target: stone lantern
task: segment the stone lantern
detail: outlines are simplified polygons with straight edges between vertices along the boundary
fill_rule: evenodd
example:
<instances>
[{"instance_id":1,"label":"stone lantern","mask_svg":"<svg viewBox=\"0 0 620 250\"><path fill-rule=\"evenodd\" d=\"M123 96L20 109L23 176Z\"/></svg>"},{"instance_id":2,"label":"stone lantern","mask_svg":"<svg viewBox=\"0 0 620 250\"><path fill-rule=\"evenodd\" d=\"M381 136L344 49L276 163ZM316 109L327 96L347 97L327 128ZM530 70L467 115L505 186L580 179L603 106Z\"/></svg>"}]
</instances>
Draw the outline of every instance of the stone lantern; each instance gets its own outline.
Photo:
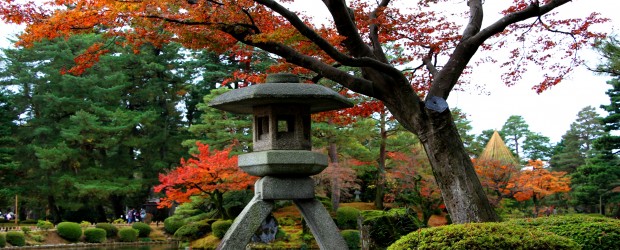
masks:
<instances>
[{"instance_id":1,"label":"stone lantern","mask_svg":"<svg viewBox=\"0 0 620 250\"><path fill-rule=\"evenodd\" d=\"M346 244L326 209L314 196L314 182L310 176L317 174L324 170L328 164L327 155L311 151L311 114L326 111L352 107L352 103L331 89L320 85L299 83L298 76L291 74L275 74L267 77L267 83L255 85L227 92L214 99L209 106L234 113L253 114L253 153L239 155L238 164L241 169L251 175L262 177L256 182L254 197L232 224L217 249L244 249L252 236L261 223L273 210L275 200L292 200L300 210L321 249L347 249Z\"/></svg>"}]
</instances>

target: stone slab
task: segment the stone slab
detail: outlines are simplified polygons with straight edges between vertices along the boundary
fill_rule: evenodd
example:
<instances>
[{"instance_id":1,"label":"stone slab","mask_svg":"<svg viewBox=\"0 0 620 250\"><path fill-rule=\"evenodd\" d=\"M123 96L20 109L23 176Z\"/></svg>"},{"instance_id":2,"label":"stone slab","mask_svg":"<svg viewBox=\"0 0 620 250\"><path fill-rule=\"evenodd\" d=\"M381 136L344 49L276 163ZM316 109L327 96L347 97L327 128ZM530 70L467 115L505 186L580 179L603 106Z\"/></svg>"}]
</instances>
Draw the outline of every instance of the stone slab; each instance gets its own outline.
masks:
<instances>
[{"instance_id":1,"label":"stone slab","mask_svg":"<svg viewBox=\"0 0 620 250\"><path fill-rule=\"evenodd\" d=\"M268 151L262 151L243 154L238 156L238 165L242 170L251 175L260 177L267 176L308 176L317 174L324 170L328 165L328 159L326 155L316 152L304 150L270 150Z\"/></svg>"},{"instance_id":2,"label":"stone slab","mask_svg":"<svg viewBox=\"0 0 620 250\"><path fill-rule=\"evenodd\" d=\"M309 177L300 177L296 178L290 177L283 177L265 176L258 180L255 185L255 196L264 200L283 200L306 199L311 199L315 197L314 188L314 180Z\"/></svg>"}]
</instances>

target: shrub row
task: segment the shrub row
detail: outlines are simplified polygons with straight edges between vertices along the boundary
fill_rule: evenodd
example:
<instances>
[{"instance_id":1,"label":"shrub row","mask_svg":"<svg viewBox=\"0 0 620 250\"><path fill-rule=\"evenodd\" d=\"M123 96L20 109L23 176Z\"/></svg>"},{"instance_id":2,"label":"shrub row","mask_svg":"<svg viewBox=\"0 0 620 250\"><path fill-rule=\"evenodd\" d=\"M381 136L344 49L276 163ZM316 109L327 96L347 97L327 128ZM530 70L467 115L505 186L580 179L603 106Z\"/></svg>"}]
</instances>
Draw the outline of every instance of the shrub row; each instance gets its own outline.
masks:
<instances>
[{"instance_id":1,"label":"shrub row","mask_svg":"<svg viewBox=\"0 0 620 250\"><path fill-rule=\"evenodd\" d=\"M444 226L419 230L406 235L390 246L388 249L590 249L598 250L609 249L616 249L620 240L620 221L599 216L583 215L569 215L567 216L555 216L530 219L519 219L498 223L476 223Z\"/></svg>"},{"instance_id":2,"label":"shrub row","mask_svg":"<svg viewBox=\"0 0 620 250\"><path fill-rule=\"evenodd\" d=\"M13 246L26 246L25 235L23 232L15 231L10 231L5 234L6 242L12 245Z\"/></svg>"}]
</instances>

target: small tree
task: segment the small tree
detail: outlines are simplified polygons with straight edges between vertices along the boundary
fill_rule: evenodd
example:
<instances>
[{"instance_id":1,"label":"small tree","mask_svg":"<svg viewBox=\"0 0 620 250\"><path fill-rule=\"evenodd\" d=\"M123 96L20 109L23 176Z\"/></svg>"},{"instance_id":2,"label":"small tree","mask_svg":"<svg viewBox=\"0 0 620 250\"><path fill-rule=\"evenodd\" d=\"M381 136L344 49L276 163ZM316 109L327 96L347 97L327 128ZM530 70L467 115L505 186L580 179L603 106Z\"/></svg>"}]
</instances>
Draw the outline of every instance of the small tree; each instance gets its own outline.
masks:
<instances>
[{"instance_id":1,"label":"small tree","mask_svg":"<svg viewBox=\"0 0 620 250\"><path fill-rule=\"evenodd\" d=\"M545 197L555 193L566 192L570 192L570 177L566 176L566 172L561 172L549 171L543 167L543 162L539 160L530 160L528 164L533 169L529 170L523 170L515 177L507 187L512 190L514 198L519 201L523 201L532 199L534 204L535 214L538 214L539 202Z\"/></svg>"},{"instance_id":2,"label":"small tree","mask_svg":"<svg viewBox=\"0 0 620 250\"><path fill-rule=\"evenodd\" d=\"M181 159L181 166L167 173L159 175L160 184L154 187L154 192L165 192L166 196L159 203L159 207L171 207L173 202L180 203L189 202L191 196L197 195L208 196L215 205L220 215L224 218L228 219L229 217L223 205L223 193L234 190L243 190L249 188L257 178L248 175L237 167L237 156L230 157L230 148L220 151L216 150L210 151L208 145L198 142L196 143L199 153L194 155L189 160Z\"/></svg>"}]
</instances>

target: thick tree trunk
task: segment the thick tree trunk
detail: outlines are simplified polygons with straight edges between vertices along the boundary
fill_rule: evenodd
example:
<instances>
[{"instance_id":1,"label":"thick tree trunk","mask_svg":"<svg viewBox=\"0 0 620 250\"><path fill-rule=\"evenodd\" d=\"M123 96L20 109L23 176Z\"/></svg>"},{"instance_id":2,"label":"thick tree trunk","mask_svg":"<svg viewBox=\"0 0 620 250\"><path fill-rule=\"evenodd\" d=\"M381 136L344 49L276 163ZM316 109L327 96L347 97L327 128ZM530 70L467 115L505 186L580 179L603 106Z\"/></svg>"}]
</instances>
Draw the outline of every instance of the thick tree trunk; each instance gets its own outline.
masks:
<instances>
[{"instance_id":1,"label":"thick tree trunk","mask_svg":"<svg viewBox=\"0 0 620 250\"><path fill-rule=\"evenodd\" d=\"M53 223L56 224L61 222L62 221L61 219L60 212L55 202L55 198L51 195L49 195L48 198L48 208L50 212L50 216Z\"/></svg>"},{"instance_id":2,"label":"thick tree trunk","mask_svg":"<svg viewBox=\"0 0 620 250\"><path fill-rule=\"evenodd\" d=\"M448 109L440 113L433 111L427 111L428 117L426 127L417 133L424 147L432 167L436 181L439 186L443 196L444 202L453 222L458 223L479 222L498 221L498 217L490 205L490 204L474 169L473 165L469 156L466 152L455 125Z\"/></svg>"}]
</instances>

